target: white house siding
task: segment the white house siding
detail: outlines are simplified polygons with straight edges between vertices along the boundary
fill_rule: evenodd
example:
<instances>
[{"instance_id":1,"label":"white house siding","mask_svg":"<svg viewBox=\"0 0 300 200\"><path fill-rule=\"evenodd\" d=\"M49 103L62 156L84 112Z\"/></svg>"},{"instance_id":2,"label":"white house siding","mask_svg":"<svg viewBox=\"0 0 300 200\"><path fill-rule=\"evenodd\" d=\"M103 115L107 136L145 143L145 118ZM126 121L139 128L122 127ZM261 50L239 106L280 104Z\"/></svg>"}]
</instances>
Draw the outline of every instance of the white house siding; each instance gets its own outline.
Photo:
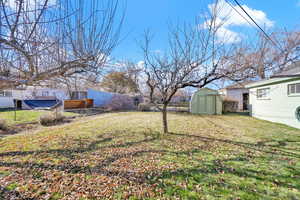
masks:
<instances>
[{"instance_id":1,"label":"white house siding","mask_svg":"<svg viewBox=\"0 0 300 200\"><path fill-rule=\"evenodd\" d=\"M14 99L22 99L24 94L24 91L22 90L4 90L6 91L10 91L12 95L11 97L5 97L1 96L0 99L0 108L10 108L14 107Z\"/></svg>"},{"instance_id":2,"label":"white house siding","mask_svg":"<svg viewBox=\"0 0 300 200\"><path fill-rule=\"evenodd\" d=\"M279 123L282 123L293 127L300 128L300 123L296 117L296 110L300 105L300 95L294 96L288 96L287 91L288 84L296 83L300 83L300 79L296 81L293 81L282 83L264 86L254 87L256 88L251 88L249 93L250 101L251 113L253 117ZM268 98L262 99L257 99L257 89L261 89L263 88L270 88L270 93Z\"/></svg>"},{"instance_id":3,"label":"white house siding","mask_svg":"<svg viewBox=\"0 0 300 200\"><path fill-rule=\"evenodd\" d=\"M54 97L58 99L63 101L64 100L70 99L68 92L64 90L59 89L43 88L40 88L36 89L32 89L28 90L28 94L27 95L31 94L31 97L27 96L26 99L32 99L36 98L33 96L40 97Z\"/></svg>"},{"instance_id":4,"label":"white house siding","mask_svg":"<svg viewBox=\"0 0 300 200\"><path fill-rule=\"evenodd\" d=\"M9 108L14 107L14 103L12 97L0 97L0 108Z\"/></svg>"},{"instance_id":5,"label":"white house siding","mask_svg":"<svg viewBox=\"0 0 300 200\"><path fill-rule=\"evenodd\" d=\"M29 99L34 99L39 96L48 96L55 97L60 100L62 101L70 98L67 91L59 89L42 88L38 88L36 89L32 87L29 86L28 89L24 90L20 90L16 89L12 90L5 90L7 91L11 91L12 95L11 97L0 97L0 108L9 108L14 107L14 99L22 100Z\"/></svg>"},{"instance_id":6,"label":"white house siding","mask_svg":"<svg viewBox=\"0 0 300 200\"><path fill-rule=\"evenodd\" d=\"M237 101L238 101L238 108L239 110L243 110L243 95L244 93L248 93L250 91L247 89L243 88L239 88L233 89L227 88L222 90L222 94L231 99L233 99Z\"/></svg>"}]
</instances>

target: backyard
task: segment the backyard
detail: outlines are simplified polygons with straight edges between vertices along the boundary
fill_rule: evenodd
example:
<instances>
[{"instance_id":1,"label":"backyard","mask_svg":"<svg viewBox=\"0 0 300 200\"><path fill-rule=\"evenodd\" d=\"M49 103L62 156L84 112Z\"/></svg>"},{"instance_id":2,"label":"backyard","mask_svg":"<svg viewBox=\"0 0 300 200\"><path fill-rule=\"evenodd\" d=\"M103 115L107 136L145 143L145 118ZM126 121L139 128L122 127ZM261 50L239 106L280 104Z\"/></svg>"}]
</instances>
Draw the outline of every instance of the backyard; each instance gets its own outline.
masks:
<instances>
[{"instance_id":1,"label":"backyard","mask_svg":"<svg viewBox=\"0 0 300 200\"><path fill-rule=\"evenodd\" d=\"M0 111L0 119L2 119L6 120L7 124L10 125L15 125L29 123L38 123L40 116L51 113L53 111L37 110L16 110L16 112L9 110L3 110L5 111ZM68 117L72 116L76 116L76 114L74 113L68 112L64 112L63 114ZM16 119L15 116L15 112L16 114Z\"/></svg>"},{"instance_id":2,"label":"backyard","mask_svg":"<svg viewBox=\"0 0 300 200\"><path fill-rule=\"evenodd\" d=\"M300 199L300 130L286 126L239 115L206 116L169 113L169 134L161 135L161 114L150 112L124 112L122 113L108 113L96 116L86 117L68 124L51 127L46 127L33 131L6 137L0 139L0 199L114 199Z\"/></svg>"}]
</instances>

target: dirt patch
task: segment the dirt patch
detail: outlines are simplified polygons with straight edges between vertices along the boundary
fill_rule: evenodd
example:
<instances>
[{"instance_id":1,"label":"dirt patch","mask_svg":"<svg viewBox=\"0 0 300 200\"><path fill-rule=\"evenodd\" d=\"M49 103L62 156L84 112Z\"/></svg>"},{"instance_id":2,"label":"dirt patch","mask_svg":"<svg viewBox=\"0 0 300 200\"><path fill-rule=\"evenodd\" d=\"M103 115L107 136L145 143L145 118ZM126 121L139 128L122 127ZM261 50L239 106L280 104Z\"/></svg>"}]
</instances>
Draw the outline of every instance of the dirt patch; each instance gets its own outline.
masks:
<instances>
[{"instance_id":1,"label":"dirt patch","mask_svg":"<svg viewBox=\"0 0 300 200\"><path fill-rule=\"evenodd\" d=\"M9 126L8 130L0 130L0 137L3 136L11 135L16 134L23 131L27 131L30 130L35 129L39 126L40 126L38 122L31 122L33 123L28 123L18 124L13 126Z\"/></svg>"},{"instance_id":2,"label":"dirt patch","mask_svg":"<svg viewBox=\"0 0 300 200\"><path fill-rule=\"evenodd\" d=\"M39 122L29 122L31 123L26 123L18 124L11 126L8 127L8 130L0 130L0 138L3 137L11 135L19 134L18 133L31 130L35 130L42 126ZM68 117L62 122L58 123L52 126L60 125L68 123L70 123L75 119L78 117Z\"/></svg>"}]
</instances>

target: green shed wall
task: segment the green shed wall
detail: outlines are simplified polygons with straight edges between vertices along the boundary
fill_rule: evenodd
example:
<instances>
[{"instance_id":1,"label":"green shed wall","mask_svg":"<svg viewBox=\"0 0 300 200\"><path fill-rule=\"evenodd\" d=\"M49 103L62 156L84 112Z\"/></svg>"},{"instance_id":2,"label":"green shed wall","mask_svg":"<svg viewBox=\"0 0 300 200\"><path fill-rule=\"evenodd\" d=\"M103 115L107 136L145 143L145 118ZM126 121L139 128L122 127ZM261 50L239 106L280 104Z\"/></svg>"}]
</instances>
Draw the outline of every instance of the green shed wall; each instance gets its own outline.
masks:
<instances>
[{"instance_id":1,"label":"green shed wall","mask_svg":"<svg viewBox=\"0 0 300 200\"><path fill-rule=\"evenodd\" d=\"M217 91L206 88L203 88L194 93L191 100L190 105L190 112L194 114L222 114L222 100L220 96Z\"/></svg>"}]
</instances>

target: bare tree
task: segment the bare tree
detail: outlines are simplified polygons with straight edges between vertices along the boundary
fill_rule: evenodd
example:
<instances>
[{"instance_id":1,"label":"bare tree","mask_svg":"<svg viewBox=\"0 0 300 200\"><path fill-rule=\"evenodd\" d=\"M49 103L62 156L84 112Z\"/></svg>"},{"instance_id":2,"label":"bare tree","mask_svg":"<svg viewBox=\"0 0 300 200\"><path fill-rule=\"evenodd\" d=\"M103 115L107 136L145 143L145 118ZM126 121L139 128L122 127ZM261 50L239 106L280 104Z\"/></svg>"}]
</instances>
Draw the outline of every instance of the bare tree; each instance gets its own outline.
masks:
<instances>
[{"instance_id":1,"label":"bare tree","mask_svg":"<svg viewBox=\"0 0 300 200\"><path fill-rule=\"evenodd\" d=\"M100 0L102 1L93 0L89 1L77 0L56 1L50 0L22 0L10 1L0 0L0 52L1 56L0 61L0 87L15 87L19 85L30 85L59 76L71 76L78 73L99 73L103 65L113 49L118 44L120 31L124 14L118 15L118 0Z\"/></svg>"},{"instance_id":2,"label":"bare tree","mask_svg":"<svg viewBox=\"0 0 300 200\"><path fill-rule=\"evenodd\" d=\"M155 104L157 108L162 111L163 132L168 134L167 111L168 104L179 89L190 87L202 88L215 81L225 78L232 80L238 81L242 80L248 76L247 69L233 64L230 59L233 55L232 54L238 46L233 44L226 43L226 35L221 41L219 31L224 22L217 21L217 10L216 10L204 19L204 23L199 26L198 21L191 25L177 26L171 29L169 36L169 42L168 49L161 53L156 52L151 50L149 46L152 38L148 31L146 32L142 48L144 55L145 65L144 70L147 77L147 85L149 89L149 98L151 102ZM153 97L156 92L161 96L161 101L155 101ZM157 104L162 103L162 108Z\"/></svg>"},{"instance_id":3,"label":"bare tree","mask_svg":"<svg viewBox=\"0 0 300 200\"><path fill-rule=\"evenodd\" d=\"M274 73L284 70L286 66L300 59L300 31L294 30L290 31L285 30L281 30L269 33L271 40L264 35L260 33L257 34L258 38L254 39L255 42L246 46L242 46L235 51L235 56L232 57L232 63L242 66L247 67L252 69L252 78L264 79L271 76Z\"/></svg>"}]
</instances>

